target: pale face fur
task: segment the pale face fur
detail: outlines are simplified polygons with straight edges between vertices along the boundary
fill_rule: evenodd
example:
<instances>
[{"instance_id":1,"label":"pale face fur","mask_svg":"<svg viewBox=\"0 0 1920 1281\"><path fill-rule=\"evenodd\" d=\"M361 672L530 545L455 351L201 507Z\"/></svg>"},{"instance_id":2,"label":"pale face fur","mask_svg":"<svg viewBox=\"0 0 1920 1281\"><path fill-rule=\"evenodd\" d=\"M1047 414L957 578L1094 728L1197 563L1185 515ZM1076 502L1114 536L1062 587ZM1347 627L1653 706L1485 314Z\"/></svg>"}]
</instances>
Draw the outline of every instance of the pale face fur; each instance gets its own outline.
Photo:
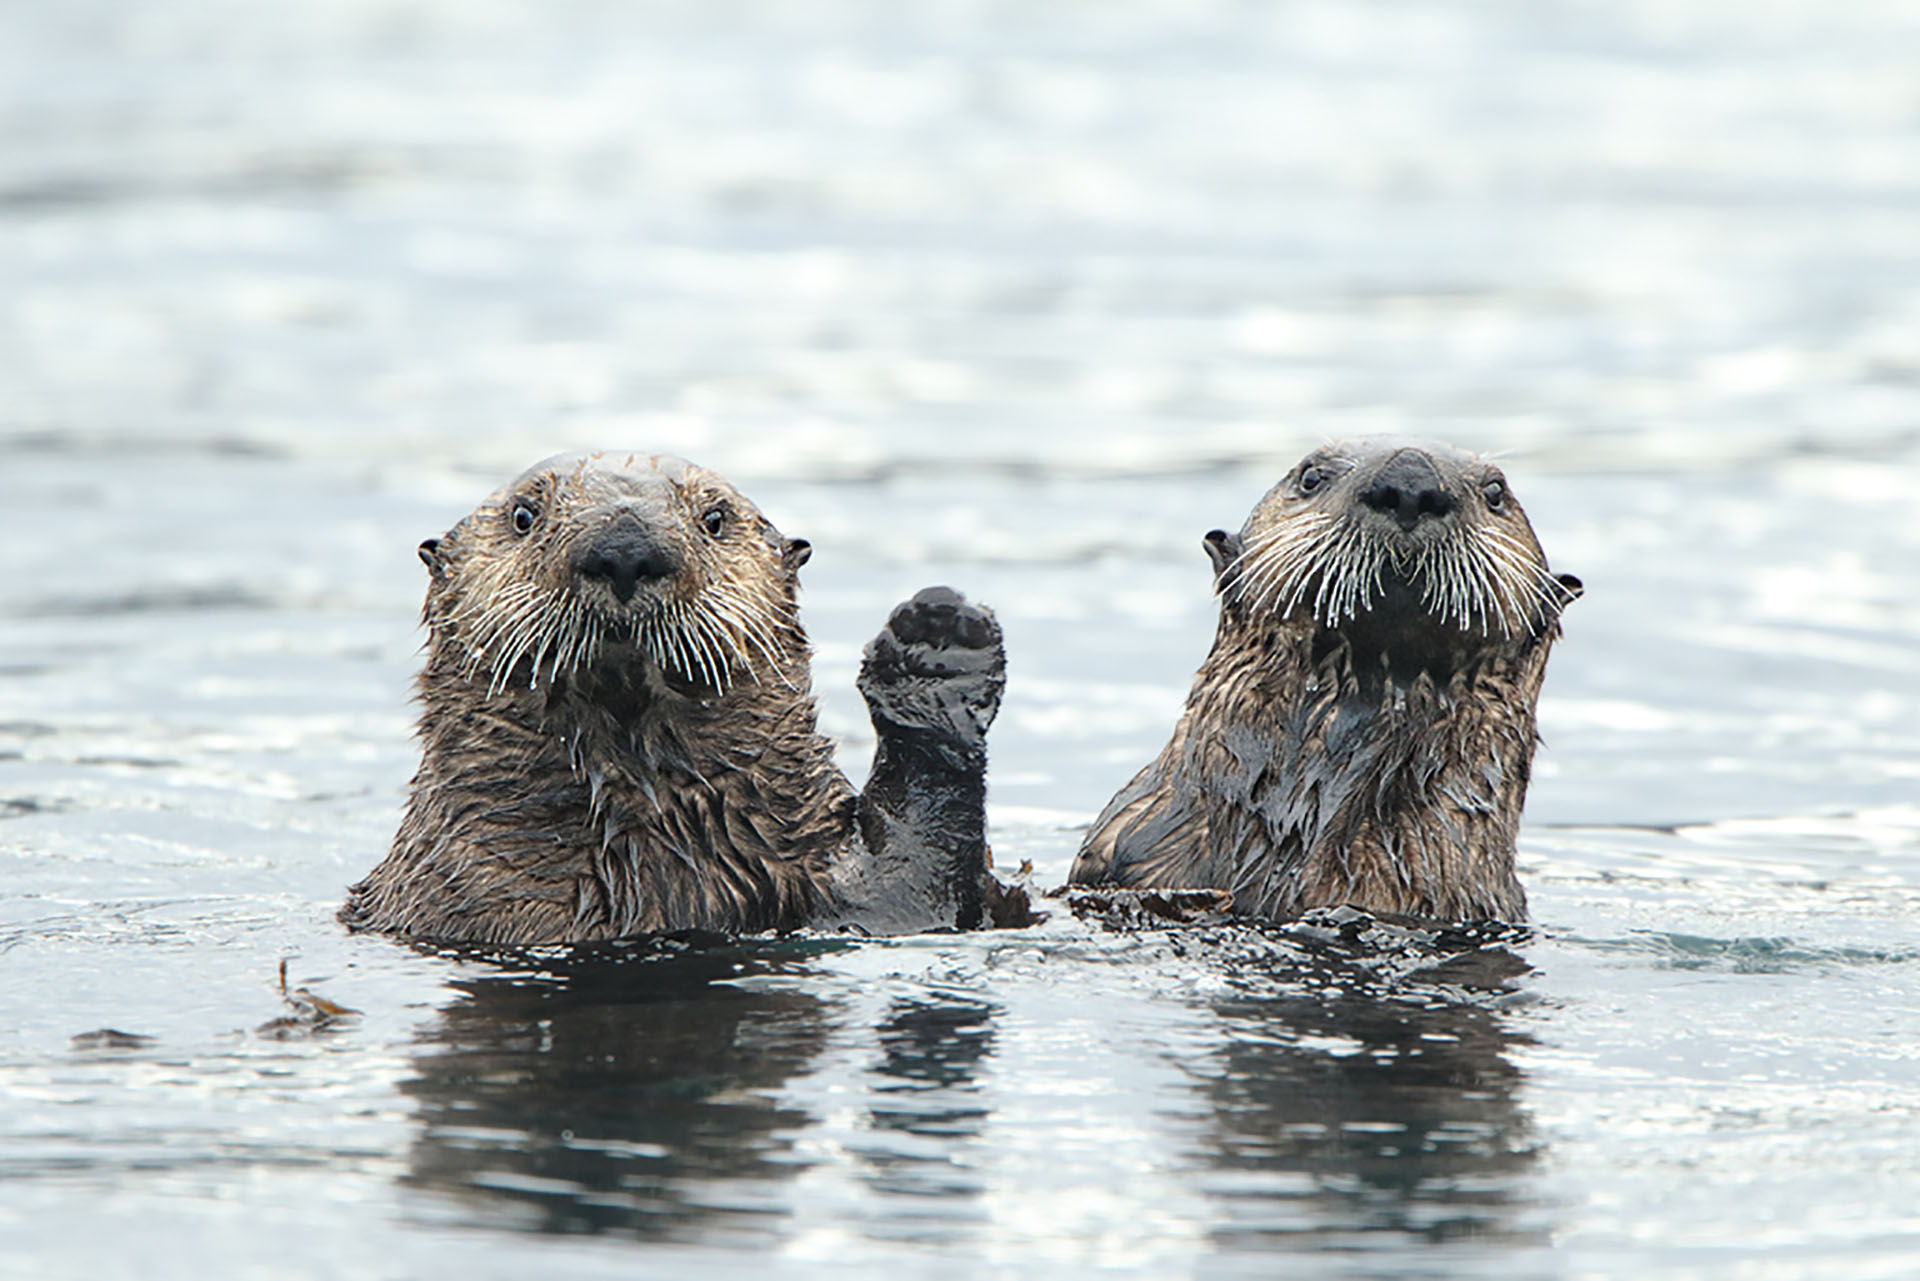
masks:
<instances>
[{"instance_id":1,"label":"pale face fur","mask_svg":"<svg viewBox=\"0 0 1920 1281\"><path fill-rule=\"evenodd\" d=\"M1221 574L1222 596L1247 615L1281 622L1310 619L1320 630L1333 631L1381 607L1396 585L1417 589L1419 611L1432 628L1507 640L1533 634L1552 621L1569 598L1567 588L1551 575L1526 515L1495 463L1435 442L1374 440L1333 443L1308 455L1258 503L1240 533L1238 554ZM1360 491L1378 480L1379 470L1362 464L1397 446L1424 452L1448 483L1433 504L1455 503L1447 512L1421 512L1414 497L1412 527L1362 501Z\"/></svg>"},{"instance_id":2,"label":"pale face fur","mask_svg":"<svg viewBox=\"0 0 1920 1281\"><path fill-rule=\"evenodd\" d=\"M739 681L802 681L793 661L805 653L792 587L794 572L809 554L805 541L783 539L752 503L719 476L676 458L604 454L559 456L537 464L487 499L444 538L422 544L422 556L434 574L424 618L440 640L458 651L461 671L497 691L513 681L536 686L599 664L642 655L679 687L724 692ZM637 550L661 576L623 585L613 576L588 572L597 545L610 543Z\"/></svg>"}]
</instances>

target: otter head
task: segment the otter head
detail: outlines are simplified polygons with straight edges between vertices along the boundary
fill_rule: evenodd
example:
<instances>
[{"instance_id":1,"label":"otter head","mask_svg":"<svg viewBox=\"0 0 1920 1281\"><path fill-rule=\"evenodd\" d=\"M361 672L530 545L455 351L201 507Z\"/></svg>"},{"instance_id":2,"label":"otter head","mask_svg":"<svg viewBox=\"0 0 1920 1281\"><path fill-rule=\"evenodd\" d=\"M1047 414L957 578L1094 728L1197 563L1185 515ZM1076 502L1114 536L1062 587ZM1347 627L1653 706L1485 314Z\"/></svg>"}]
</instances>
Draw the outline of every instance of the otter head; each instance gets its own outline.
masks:
<instances>
[{"instance_id":1,"label":"otter head","mask_svg":"<svg viewBox=\"0 0 1920 1281\"><path fill-rule=\"evenodd\" d=\"M806 642L796 614L797 571L810 555L809 543L783 537L752 503L719 476L678 458L612 451L554 456L537 464L497 491L443 537L422 542L419 554L433 576L424 612L436 648L449 647L463 673L497 692L513 683L534 688L595 667L650 664L667 684L683 693L712 697L744 682L802 681Z\"/></svg>"},{"instance_id":2,"label":"otter head","mask_svg":"<svg viewBox=\"0 0 1920 1281\"><path fill-rule=\"evenodd\" d=\"M1318 647L1344 640L1360 658L1382 661L1391 670L1446 672L1487 647L1526 643L1550 634L1562 609L1582 591L1577 578L1552 574L1523 510L1494 463L1437 442L1380 437L1334 442L1308 455L1260 501L1237 536L1214 530L1206 539L1227 616L1262 633L1276 627L1313 633Z\"/></svg>"}]
</instances>

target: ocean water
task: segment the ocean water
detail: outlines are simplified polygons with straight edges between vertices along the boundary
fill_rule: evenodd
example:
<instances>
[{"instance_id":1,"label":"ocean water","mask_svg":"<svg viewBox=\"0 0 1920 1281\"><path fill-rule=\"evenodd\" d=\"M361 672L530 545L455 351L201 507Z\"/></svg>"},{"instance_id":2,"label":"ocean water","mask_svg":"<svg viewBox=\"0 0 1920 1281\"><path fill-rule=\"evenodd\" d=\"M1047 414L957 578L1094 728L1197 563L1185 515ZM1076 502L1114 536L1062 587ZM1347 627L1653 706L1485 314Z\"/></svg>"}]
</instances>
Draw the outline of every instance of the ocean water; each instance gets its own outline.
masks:
<instances>
[{"instance_id":1,"label":"ocean water","mask_svg":"<svg viewBox=\"0 0 1920 1281\"><path fill-rule=\"evenodd\" d=\"M0 9L0 839L0 1274L29 1277L1013 1275L1872 1278L1920 1273L1920 522L1920 10L1888 0L1401 0L639 4L505 0L69 0ZM723 471L816 555L802 576L823 721L856 779L872 746L852 674L891 603L934 581L993 604L1007 632L1011 683L992 741L990 816L997 859L1058 884L1093 813L1165 739L1214 619L1202 533L1227 525L1321 439L1405 431L1500 455L1555 567L1586 580L1549 673L1522 859L1534 930L1449 952L1229 931L1108 933L1059 912L1034 930L856 944L814 938L489 958L421 954L333 923L342 890L385 852L413 763L410 690L424 580L412 550L535 457L596 444L679 452ZM286 981L359 1012L322 1030L282 1023Z\"/></svg>"}]
</instances>

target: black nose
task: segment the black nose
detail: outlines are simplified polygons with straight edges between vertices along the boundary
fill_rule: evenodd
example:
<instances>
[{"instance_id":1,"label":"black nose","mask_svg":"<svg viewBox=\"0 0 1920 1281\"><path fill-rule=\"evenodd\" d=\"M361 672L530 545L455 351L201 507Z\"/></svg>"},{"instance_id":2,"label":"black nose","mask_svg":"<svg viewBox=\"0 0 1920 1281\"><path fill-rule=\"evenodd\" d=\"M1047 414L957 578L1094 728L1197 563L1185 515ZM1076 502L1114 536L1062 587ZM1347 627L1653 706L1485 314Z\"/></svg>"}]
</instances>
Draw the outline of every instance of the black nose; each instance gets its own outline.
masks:
<instances>
[{"instance_id":1,"label":"black nose","mask_svg":"<svg viewBox=\"0 0 1920 1281\"><path fill-rule=\"evenodd\" d=\"M574 568L582 577L605 579L621 603L630 602L639 583L649 583L672 577L685 566L678 551L643 528L624 522L596 535L575 554Z\"/></svg>"},{"instance_id":2,"label":"black nose","mask_svg":"<svg viewBox=\"0 0 1920 1281\"><path fill-rule=\"evenodd\" d=\"M1457 503L1430 458L1422 451L1407 449L1391 457L1359 495L1361 503L1396 520L1404 531L1411 532L1422 520L1441 517L1455 510Z\"/></svg>"}]
</instances>

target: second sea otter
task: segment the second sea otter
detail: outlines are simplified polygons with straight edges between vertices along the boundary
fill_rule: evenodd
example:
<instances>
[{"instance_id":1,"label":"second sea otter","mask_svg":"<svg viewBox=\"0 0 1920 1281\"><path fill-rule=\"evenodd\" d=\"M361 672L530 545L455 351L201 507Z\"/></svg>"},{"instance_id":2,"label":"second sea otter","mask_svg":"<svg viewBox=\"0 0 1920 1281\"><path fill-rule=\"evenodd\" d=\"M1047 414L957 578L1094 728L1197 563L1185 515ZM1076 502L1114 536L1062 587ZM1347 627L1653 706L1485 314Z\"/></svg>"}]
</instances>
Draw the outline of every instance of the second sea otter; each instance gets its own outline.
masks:
<instances>
[{"instance_id":1,"label":"second sea otter","mask_svg":"<svg viewBox=\"0 0 1920 1281\"><path fill-rule=\"evenodd\" d=\"M1431 442L1370 438L1336 443L1310 454L1256 506L1240 533L1206 536L1221 603L1217 636L1168 745L1102 810L1075 860L1070 879L1080 885L1225 889L1239 914L1282 920L1314 907L1348 904L1375 913L1448 920L1525 919L1527 901L1514 869L1515 842L1536 743L1535 706L1561 611L1582 590L1577 578L1551 574L1529 523L1498 468L1477 456Z\"/></svg>"}]
</instances>

